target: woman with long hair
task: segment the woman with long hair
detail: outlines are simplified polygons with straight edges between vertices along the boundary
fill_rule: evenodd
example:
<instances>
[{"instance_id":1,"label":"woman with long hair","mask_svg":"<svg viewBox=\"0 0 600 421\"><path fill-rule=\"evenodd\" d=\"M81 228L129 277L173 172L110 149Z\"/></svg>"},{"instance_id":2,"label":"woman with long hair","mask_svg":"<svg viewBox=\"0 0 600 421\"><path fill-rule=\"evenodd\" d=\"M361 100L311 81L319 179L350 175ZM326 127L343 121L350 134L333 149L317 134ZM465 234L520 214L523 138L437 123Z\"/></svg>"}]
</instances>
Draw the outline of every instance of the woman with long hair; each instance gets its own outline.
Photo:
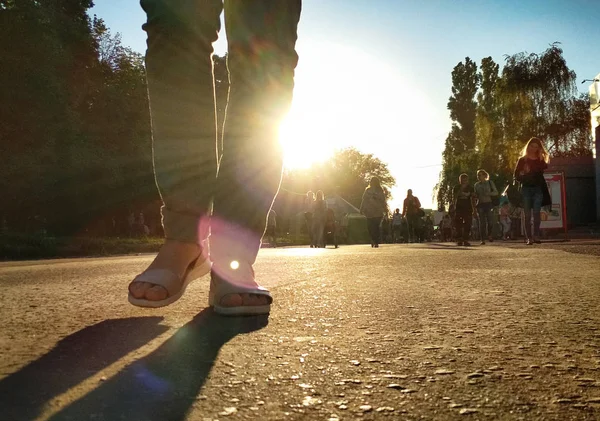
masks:
<instances>
[{"instance_id":1,"label":"woman with long hair","mask_svg":"<svg viewBox=\"0 0 600 421\"><path fill-rule=\"evenodd\" d=\"M493 237L492 233L493 225L493 207L492 196L498 196L498 191L494 183L490 180L489 175L485 170L481 169L476 172L478 180L474 186L475 194L477 201L477 209L479 220L479 228L481 241L481 245L485 244L486 237L491 242L493 242Z\"/></svg>"},{"instance_id":2,"label":"woman with long hair","mask_svg":"<svg viewBox=\"0 0 600 421\"><path fill-rule=\"evenodd\" d=\"M517 163L514 173L514 178L521 183L521 188L524 212L526 241L527 245L531 245L534 243L541 243L540 239L541 207L548 204L544 197L549 197L547 186L544 176L544 170L548 168L549 156L540 138L532 137L525 146L522 154ZM533 212L533 232L532 234L531 220Z\"/></svg>"},{"instance_id":3,"label":"woman with long hair","mask_svg":"<svg viewBox=\"0 0 600 421\"><path fill-rule=\"evenodd\" d=\"M383 216L387 210L386 198L379 178L375 176L370 179L369 185L365 190L362 199L360 210L361 214L365 215L367 219L369 233L371 238L371 246L378 249L381 235L380 230L380 226Z\"/></svg>"}]
</instances>

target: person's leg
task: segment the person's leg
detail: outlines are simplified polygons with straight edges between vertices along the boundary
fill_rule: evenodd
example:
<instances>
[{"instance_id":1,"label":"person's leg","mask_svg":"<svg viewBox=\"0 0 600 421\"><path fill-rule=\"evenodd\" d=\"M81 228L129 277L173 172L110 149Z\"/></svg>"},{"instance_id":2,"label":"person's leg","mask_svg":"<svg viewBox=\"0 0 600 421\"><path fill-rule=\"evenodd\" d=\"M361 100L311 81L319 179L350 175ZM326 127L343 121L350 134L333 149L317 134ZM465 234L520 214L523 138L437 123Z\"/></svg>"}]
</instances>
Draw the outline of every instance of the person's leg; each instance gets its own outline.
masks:
<instances>
[{"instance_id":1,"label":"person's leg","mask_svg":"<svg viewBox=\"0 0 600 421\"><path fill-rule=\"evenodd\" d=\"M332 233L334 245L335 248L338 248L338 229L336 224L334 222L332 229Z\"/></svg>"},{"instance_id":2,"label":"person's leg","mask_svg":"<svg viewBox=\"0 0 600 421\"><path fill-rule=\"evenodd\" d=\"M230 82L229 98L223 132L223 155L220 159L211 225L210 247L214 279L240 285L256 285L253 268L265 228L266 216L278 191L281 179L283 159L281 147L278 140L279 125L291 105L295 69L298 59L295 49L301 6L301 1L259 0L225 0L225 21L228 43L228 56L227 60ZM237 305L241 305L240 297L233 297Z\"/></svg>"},{"instance_id":3,"label":"person's leg","mask_svg":"<svg viewBox=\"0 0 600 421\"><path fill-rule=\"evenodd\" d=\"M487 223L486 216L486 209L482 206L481 205L477 207L477 208L479 223L480 239L482 244L484 244L487 236L486 221Z\"/></svg>"},{"instance_id":4,"label":"person's leg","mask_svg":"<svg viewBox=\"0 0 600 421\"><path fill-rule=\"evenodd\" d=\"M367 226L369 237L371 242L371 246L374 246L374 233L373 218L367 218Z\"/></svg>"},{"instance_id":5,"label":"person's leg","mask_svg":"<svg viewBox=\"0 0 600 421\"><path fill-rule=\"evenodd\" d=\"M532 207L533 213L533 233L534 241L539 241L540 236L541 214L541 210L543 199L543 193L540 187L536 189L533 195L533 203Z\"/></svg>"},{"instance_id":6,"label":"person's leg","mask_svg":"<svg viewBox=\"0 0 600 421\"><path fill-rule=\"evenodd\" d=\"M506 240L509 234L510 228L509 222L505 219L501 219L502 231L502 238Z\"/></svg>"},{"instance_id":7,"label":"person's leg","mask_svg":"<svg viewBox=\"0 0 600 421\"><path fill-rule=\"evenodd\" d=\"M208 221L209 205L213 194L217 169L216 154L216 124L212 53L220 26L220 16L223 6L220 0L195 1L191 0L141 0L141 4L147 15L147 22L143 27L147 34L146 68L152 128L152 143L155 178L163 202L162 219L166 240L158 255L148 269L165 269L182 278L190 263L197 258L201 251L199 246L208 234ZM168 295L166 288L146 282L135 282L130 284L129 291L134 298L155 301L165 299Z\"/></svg>"},{"instance_id":8,"label":"person's leg","mask_svg":"<svg viewBox=\"0 0 600 421\"><path fill-rule=\"evenodd\" d=\"M464 223L463 232L463 240L465 244L466 245L467 245L470 237L470 233L473 221L473 217L472 213L465 213L463 216Z\"/></svg>"},{"instance_id":9,"label":"person's leg","mask_svg":"<svg viewBox=\"0 0 600 421\"><path fill-rule=\"evenodd\" d=\"M381 224L382 218L380 217L378 218L374 218L374 230L375 242L377 248L378 246L382 240L381 237Z\"/></svg>"},{"instance_id":10,"label":"person's leg","mask_svg":"<svg viewBox=\"0 0 600 421\"><path fill-rule=\"evenodd\" d=\"M321 218L318 223L317 235L318 235L317 243L318 247L322 248L323 247L325 246L325 224L323 218Z\"/></svg>"},{"instance_id":11,"label":"person's leg","mask_svg":"<svg viewBox=\"0 0 600 421\"><path fill-rule=\"evenodd\" d=\"M494 222L493 207L490 203L487 207L485 214L487 227L487 237L489 241L493 241L494 239Z\"/></svg>"},{"instance_id":12,"label":"person's leg","mask_svg":"<svg viewBox=\"0 0 600 421\"><path fill-rule=\"evenodd\" d=\"M320 247L321 245L323 232L323 228L320 219L317 214L317 217L313 216L313 220L312 224L313 228L313 238L314 246L316 247Z\"/></svg>"},{"instance_id":13,"label":"person's leg","mask_svg":"<svg viewBox=\"0 0 600 421\"><path fill-rule=\"evenodd\" d=\"M524 229L527 242L528 241L532 241L531 222L532 211L533 203L533 193L530 187L523 187L522 190L523 205L524 211L524 225L525 223Z\"/></svg>"},{"instance_id":14,"label":"person's leg","mask_svg":"<svg viewBox=\"0 0 600 421\"><path fill-rule=\"evenodd\" d=\"M456 212L454 220L454 222L456 230L456 238L459 243L462 243L463 239L462 233L463 231L463 226L464 220L463 222L462 215L458 212Z\"/></svg>"},{"instance_id":15,"label":"person's leg","mask_svg":"<svg viewBox=\"0 0 600 421\"><path fill-rule=\"evenodd\" d=\"M304 213L305 218L306 226L309 238L311 249L314 245L313 234L312 229L313 231L312 224L312 213L308 212Z\"/></svg>"}]
</instances>

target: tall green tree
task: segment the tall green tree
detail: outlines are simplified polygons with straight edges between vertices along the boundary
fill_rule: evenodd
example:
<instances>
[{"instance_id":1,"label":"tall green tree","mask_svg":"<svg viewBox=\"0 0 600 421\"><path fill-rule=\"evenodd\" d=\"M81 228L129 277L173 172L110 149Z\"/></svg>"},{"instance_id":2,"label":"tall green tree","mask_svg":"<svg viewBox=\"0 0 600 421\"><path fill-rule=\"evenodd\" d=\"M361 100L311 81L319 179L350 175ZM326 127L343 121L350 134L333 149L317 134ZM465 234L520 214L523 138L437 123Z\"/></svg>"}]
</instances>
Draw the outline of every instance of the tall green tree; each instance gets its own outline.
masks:
<instances>
[{"instance_id":1,"label":"tall green tree","mask_svg":"<svg viewBox=\"0 0 600 421\"><path fill-rule=\"evenodd\" d=\"M452 72L452 95L449 99L447 106L452 122L451 130L445 142L445 146L442 157L443 161L443 166L439 182L436 186L439 206L452 201L452 188L463 168L471 165L475 158L476 136L475 122L477 113L476 95L482 78L478 72L477 64L467 57L464 62L457 63Z\"/></svg>"}]
</instances>

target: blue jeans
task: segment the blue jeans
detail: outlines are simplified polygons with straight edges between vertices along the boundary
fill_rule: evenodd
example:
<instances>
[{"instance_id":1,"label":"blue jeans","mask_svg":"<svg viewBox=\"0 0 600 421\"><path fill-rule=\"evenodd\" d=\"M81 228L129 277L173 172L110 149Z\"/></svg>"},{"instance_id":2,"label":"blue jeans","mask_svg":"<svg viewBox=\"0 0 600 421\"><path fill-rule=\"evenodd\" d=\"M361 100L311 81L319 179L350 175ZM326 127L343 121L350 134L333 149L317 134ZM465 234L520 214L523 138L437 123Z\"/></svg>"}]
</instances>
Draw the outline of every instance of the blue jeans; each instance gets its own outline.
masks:
<instances>
[{"instance_id":1,"label":"blue jeans","mask_svg":"<svg viewBox=\"0 0 600 421\"><path fill-rule=\"evenodd\" d=\"M278 139L279 124L291 105L295 69L298 59L295 47L302 0L177 0L140 0L147 15L147 23L142 26L147 33L146 66L152 128L152 142L155 178L164 204L161 210L166 238L186 242L199 243L207 238L210 226L211 257L216 265L237 261L250 266L254 263L266 225L266 218L280 186L283 158ZM222 138L217 138L216 104L212 54L220 27L220 14L224 10L228 47L227 64L229 83L226 114Z\"/></svg>"},{"instance_id":2,"label":"blue jeans","mask_svg":"<svg viewBox=\"0 0 600 421\"><path fill-rule=\"evenodd\" d=\"M493 224L493 214L492 212L493 206L491 202L487 203L481 203L477 205L477 209L479 217L479 225L481 241L485 241L485 239L492 236Z\"/></svg>"},{"instance_id":3,"label":"blue jeans","mask_svg":"<svg viewBox=\"0 0 600 421\"><path fill-rule=\"evenodd\" d=\"M538 186L523 186L521 190L523 201L525 224L525 233L527 239L532 239L531 223L532 211L533 213L533 237L539 238L540 232L541 217L540 213L543 199L542 187Z\"/></svg>"}]
</instances>

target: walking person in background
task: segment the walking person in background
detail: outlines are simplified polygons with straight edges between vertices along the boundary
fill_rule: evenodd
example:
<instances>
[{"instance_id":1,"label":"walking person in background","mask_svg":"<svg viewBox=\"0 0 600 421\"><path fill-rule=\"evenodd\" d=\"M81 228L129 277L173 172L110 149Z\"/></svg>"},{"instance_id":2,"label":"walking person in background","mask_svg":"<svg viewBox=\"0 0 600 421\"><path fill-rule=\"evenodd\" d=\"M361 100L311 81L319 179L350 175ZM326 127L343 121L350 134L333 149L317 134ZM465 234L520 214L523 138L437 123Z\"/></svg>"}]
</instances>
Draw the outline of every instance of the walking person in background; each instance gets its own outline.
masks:
<instances>
[{"instance_id":1,"label":"walking person in background","mask_svg":"<svg viewBox=\"0 0 600 421\"><path fill-rule=\"evenodd\" d=\"M325 247L324 233L326 221L327 213L327 204L324 197L324 193L320 190L316 194L316 199L314 203L313 212L312 222L313 236L314 247L318 247L321 248Z\"/></svg>"},{"instance_id":2,"label":"walking person in background","mask_svg":"<svg viewBox=\"0 0 600 421\"><path fill-rule=\"evenodd\" d=\"M400 241L401 236L402 220L402 216L400 213L399 208L396 208L393 214L392 219L392 242L395 243L399 243Z\"/></svg>"},{"instance_id":3,"label":"walking person in background","mask_svg":"<svg viewBox=\"0 0 600 421\"><path fill-rule=\"evenodd\" d=\"M525 223L526 245L532 245L540 242L541 207L551 205L551 200L544 176L544 172L547 168L549 160L549 156L541 140L533 136L528 142L523 150L522 156L518 160L514 173L514 178L521 183ZM533 234L531 223L532 212L533 214Z\"/></svg>"},{"instance_id":4,"label":"walking person in background","mask_svg":"<svg viewBox=\"0 0 600 421\"><path fill-rule=\"evenodd\" d=\"M326 210L326 218L324 230L324 241L326 246L328 241L328 237L331 239L335 248L338 248L338 230L335 215L334 209L329 206Z\"/></svg>"},{"instance_id":5,"label":"walking person in background","mask_svg":"<svg viewBox=\"0 0 600 421\"><path fill-rule=\"evenodd\" d=\"M380 239L381 235L380 230L380 225L383 217L387 210L386 198L379 178L375 176L371 178L369 185L364 192L360 208L360 213L366 216L367 220L368 228L371 240L371 246L375 248L379 248Z\"/></svg>"},{"instance_id":6,"label":"walking person in background","mask_svg":"<svg viewBox=\"0 0 600 421\"><path fill-rule=\"evenodd\" d=\"M424 240L428 242L430 242L433 240L434 226L432 218L431 220L431 215L427 215L423 223L424 229Z\"/></svg>"},{"instance_id":7,"label":"walking person in background","mask_svg":"<svg viewBox=\"0 0 600 421\"><path fill-rule=\"evenodd\" d=\"M459 184L454 189L453 195L455 201L454 205L455 211L455 224L457 235L458 246L470 246L469 239L473 216L477 216L477 211L475 205L475 193L473 188L469 182L469 178L467 174L464 173L459 176Z\"/></svg>"},{"instance_id":8,"label":"walking person in background","mask_svg":"<svg viewBox=\"0 0 600 421\"><path fill-rule=\"evenodd\" d=\"M156 182L163 202L162 213L165 241L158 254L149 267L129 284L129 301L136 306L157 307L169 305L180 298L190 282L210 273L209 304L217 314L231 315L268 314L272 301L270 293L257 282L253 268L266 227L267 215L279 190L283 165L283 154L278 138L279 125L291 106L294 83L294 73L298 58L295 48L301 5L301 0L227 0L185 1L141 0L141 5L148 16L143 28L147 33L146 72L150 105L153 159ZM222 137L218 137L213 62L213 44L217 39L221 24L220 14L224 10L228 50L227 65L230 84Z\"/></svg>"},{"instance_id":9,"label":"walking person in background","mask_svg":"<svg viewBox=\"0 0 600 421\"><path fill-rule=\"evenodd\" d=\"M313 230L312 225L315 196L313 192L309 190L306 195L304 202L304 215L305 221L310 243L311 248L315 247L315 244L313 236Z\"/></svg>"},{"instance_id":10,"label":"walking person in background","mask_svg":"<svg viewBox=\"0 0 600 421\"><path fill-rule=\"evenodd\" d=\"M416 230L418 229L419 217L419 213L421 206L421 204L418 197L414 196L411 188L407 192L407 196L403 203L403 210L402 214L406 217L408 228L408 242L412 243L416 241Z\"/></svg>"},{"instance_id":11,"label":"walking person in background","mask_svg":"<svg viewBox=\"0 0 600 421\"><path fill-rule=\"evenodd\" d=\"M475 183L474 188L477 201L477 209L479 220L479 226L481 245L485 245L486 236L490 242L493 242L493 207L492 197L497 197L499 194L495 184L489 178L489 174L481 168L477 173L478 182Z\"/></svg>"},{"instance_id":12,"label":"walking person in background","mask_svg":"<svg viewBox=\"0 0 600 421\"><path fill-rule=\"evenodd\" d=\"M441 241L444 242L451 241L452 239L452 220L450 215L449 214L445 214L442 219L440 223L441 235Z\"/></svg>"}]
</instances>

